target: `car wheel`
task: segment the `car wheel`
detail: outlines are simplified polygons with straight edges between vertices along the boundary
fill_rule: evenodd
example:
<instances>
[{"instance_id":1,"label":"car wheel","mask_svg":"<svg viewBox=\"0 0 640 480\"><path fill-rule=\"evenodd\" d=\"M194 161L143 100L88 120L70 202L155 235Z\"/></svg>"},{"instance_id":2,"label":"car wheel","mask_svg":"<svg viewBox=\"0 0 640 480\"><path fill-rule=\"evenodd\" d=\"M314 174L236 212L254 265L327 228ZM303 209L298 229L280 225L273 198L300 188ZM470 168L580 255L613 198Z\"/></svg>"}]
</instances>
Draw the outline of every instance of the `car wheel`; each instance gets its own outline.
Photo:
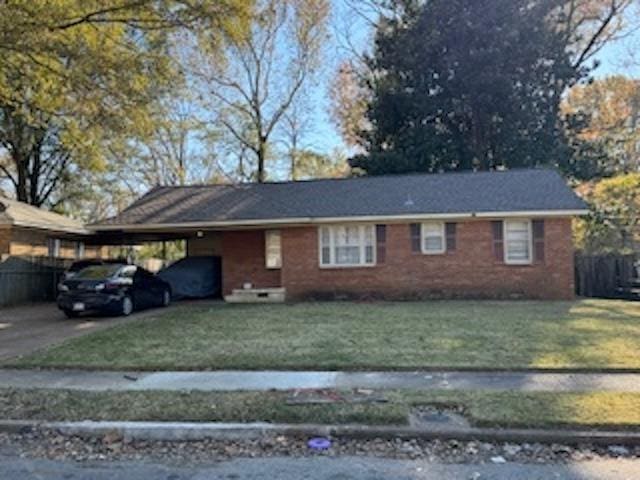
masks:
<instances>
[{"instance_id":1,"label":"car wheel","mask_svg":"<svg viewBox=\"0 0 640 480\"><path fill-rule=\"evenodd\" d=\"M168 289L163 291L162 304L163 307L167 307L170 305L171 301L171 293Z\"/></svg>"},{"instance_id":2,"label":"car wheel","mask_svg":"<svg viewBox=\"0 0 640 480\"><path fill-rule=\"evenodd\" d=\"M131 298L132 297L126 296L122 299L121 306L121 314L124 316L129 316L133 311L133 302Z\"/></svg>"},{"instance_id":3,"label":"car wheel","mask_svg":"<svg viewBox=\"0 0 640 480\"><path fill-rule=\"evenodd\" d=\"M75 311L66 309L62 311L64 313L66 317L70 319L79 317L80 313Z\"/></svg>"}]
</instances>

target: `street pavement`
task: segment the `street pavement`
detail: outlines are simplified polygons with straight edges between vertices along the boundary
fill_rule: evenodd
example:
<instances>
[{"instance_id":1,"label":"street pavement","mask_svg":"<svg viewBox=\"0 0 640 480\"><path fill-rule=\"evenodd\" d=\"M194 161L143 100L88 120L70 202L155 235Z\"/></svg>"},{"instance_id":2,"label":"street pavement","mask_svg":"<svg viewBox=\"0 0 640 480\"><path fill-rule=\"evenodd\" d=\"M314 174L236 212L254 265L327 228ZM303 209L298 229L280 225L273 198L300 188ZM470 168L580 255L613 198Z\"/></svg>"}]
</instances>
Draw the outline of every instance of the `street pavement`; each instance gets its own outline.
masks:
<instances>
[{"instance_id":1,"label":"street pavement","mask_svg":"<svg viewBox=\"0 0 640 480\"><path fill-rule=\"evenodd\" d=\"M278 457L274 458L236 459L216 464L200 465L167 465L142 461L130 462L98 462L84 463L38 459L34 460L8 456L0 456L0 479L41 480L242 480L272 479L279 480L493 480L637 480L640 476L640 459L631 460L613 459L549 465L507 463L503 464L442 464L425 461L411 461L356 457L316 457L294 458Z\"/></svg>"}]
</instances>

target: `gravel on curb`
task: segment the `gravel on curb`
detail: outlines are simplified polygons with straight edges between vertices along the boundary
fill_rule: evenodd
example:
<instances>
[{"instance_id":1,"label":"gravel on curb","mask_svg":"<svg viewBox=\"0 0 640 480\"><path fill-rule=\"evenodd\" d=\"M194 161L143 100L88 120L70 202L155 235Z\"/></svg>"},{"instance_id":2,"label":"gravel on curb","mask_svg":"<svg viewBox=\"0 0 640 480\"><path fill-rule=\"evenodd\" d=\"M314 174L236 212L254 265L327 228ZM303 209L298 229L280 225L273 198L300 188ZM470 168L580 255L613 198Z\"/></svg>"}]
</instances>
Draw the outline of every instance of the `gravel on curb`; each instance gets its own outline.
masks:
<instances>
[{"instance_id":1,"label":"gravel on curb","mask_svg":"<svg viewBox=\"0 0 640 480\"><path fill-rule=\"evenodd\" d=\"M255 439L271 435L308 436L328 436L358 439L383 438L420 438L426 440L475 440L505 442L528 442L577 444L586 442L596 445L613 445L640 446L640 432L587 430L486 428L468 427L444 427L426 428L399 426L339 425L252 423L145 422L95 421L69 422L44 422L17 420L1 420L0 425L0 432L21 432L32 429L54 430L69 435L77 435L87 437L99 437L113 433L127 439L168 441L217 439L222 440Z\"/></svg>"},{"instance_id":2,"label":"gravel on curb","mask_svg":"<svg viewBox=\"0 0 640 480\"><path fill-rule=\"evenodd\" d=\"M16 421L5 420L0 422L0 432L17 433L35 429L54 430L63 434L87 437L101 437L108 434L116 434L120 437L133 440L166 441L228 440L259 439L266 436L282 435L293 436L328 436L364 440L374 438L405 439L512 442L526 442L576 444L586 443L605 446L611 445L640 446L640 432L587 430L482 428L462 426L426 428L399 426L339 425L248 423L144 422L104 421L58 422Z\"/></svg>"}]
</instances>

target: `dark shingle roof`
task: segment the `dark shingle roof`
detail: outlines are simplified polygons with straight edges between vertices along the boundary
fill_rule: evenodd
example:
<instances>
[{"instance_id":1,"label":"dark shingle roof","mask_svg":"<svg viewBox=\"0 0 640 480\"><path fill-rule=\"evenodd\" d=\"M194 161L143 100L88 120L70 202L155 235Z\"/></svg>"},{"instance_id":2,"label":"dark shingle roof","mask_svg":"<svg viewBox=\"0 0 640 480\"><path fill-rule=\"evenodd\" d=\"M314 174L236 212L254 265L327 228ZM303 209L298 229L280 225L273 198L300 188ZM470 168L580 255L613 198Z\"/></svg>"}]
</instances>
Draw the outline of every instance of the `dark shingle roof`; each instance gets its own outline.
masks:
<instances>
[{"instance_id":1,"label":"dark shingle roof","mask_svg":"<svg viewBox=\"0 0 640 480\"><path fill-rule=\"evenodd\" d=\"M568 186L559 173L551 169L523 169L507 171L401 175L257 184L189 186L183 187L157 187L146 194L117 216L100 222L95 228L123 225L151 225L237 221L253 221L283 219L311 219L324 218L437 214L456 214L493 212L583 210L587 208Z\"/></svg>"}]
</instances>

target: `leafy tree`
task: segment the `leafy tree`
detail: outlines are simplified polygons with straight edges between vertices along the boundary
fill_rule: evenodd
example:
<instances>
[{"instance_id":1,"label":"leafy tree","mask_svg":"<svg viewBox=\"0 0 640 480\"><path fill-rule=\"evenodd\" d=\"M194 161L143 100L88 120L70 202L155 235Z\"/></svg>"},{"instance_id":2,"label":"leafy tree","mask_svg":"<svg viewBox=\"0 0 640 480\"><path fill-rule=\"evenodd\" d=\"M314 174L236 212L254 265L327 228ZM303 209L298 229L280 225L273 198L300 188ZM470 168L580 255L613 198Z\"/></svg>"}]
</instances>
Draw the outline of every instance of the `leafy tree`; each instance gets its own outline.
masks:
<instances>
[{"instance_id":1,"label":"leafy tree","mask_svg":"<svg viewBox=\"0 0 640 480\"><path fill-rule=\"evenodd\" d=\"M366 56L367 47L362 51L355 46L359 42L355 37L362 37L361 29L354 34L351 25L355 18L362 25L375 29L378 38L392 37L397 33L413 28L420 13L425 11L434 12L437 1L425 2L421 0L344 0L352 13L353 19L345 23L341 30L342 48L350 54L349 60L341 63L332 88L332 116L348 145L358 145L366 151L369 147L372 125L368 123L365 114L366 106L372 104L372 93L386 87L378 82L387 80L376 67L377 63ZM569 65L580 74L597 65L596 56L606 44L621 41L638 26L637 13L640 6L633 0L560 0L547 2L543 0L527 3L517 1L513 7L524 6L539 11L543 9L542 3L546 3L548 10L545 20L547 28L554 34L558 47L564 46L564 52L569 56ZM499 28L494 28L489 23L487 31L499 36L505 33L502 10L499 4L483 2L467 2L478 14L478 18L494 17ZM446 28L453 29L460 28L459 16L443 21ZM506 33L504 37L506 43L512 42L512 52L516 51L518 47ZM594 157L599 153L590 151L586 153ZM423 37L416 36L415 42L419 43ZM486 4L486 10L482 11L482 4ZM517 21L513 28L520 28Z\"/></svg>"},{"instance_id":2,"label":"leafy tree","mask_svg":"<svg viewBox=\"0 0 640 480\"><path fill-rule=\"evenodd\" d=\"M39 111L36 122L30 122L27 116L14 107L4 106L0 111L0 149L6 153L0 157L0 178L4 176L14 191L17 198L39 207L58 190L61 184L67 181L71 159L71 151L62 141L63 131L51 116Z\"/></svg>"},{"instance_id":3,"label":"leafy tree","mask_svg":"<svg viewBox=\"0 0 640 480\"><path fill-rule=\"evenodd\" d=\"M338 178L347 176L348 170L348 165L345 157L335 153L329 155L319 153L309 149L304 149L296 152L296 167L294 180L302 180L322 178Z\"/></svg>"},{"instance_id":4,"label":"leafy tree","mask_svg":"<svg viewBox=\"0 0 640 480\"><path fill-rule=\"evenodd\" d=\"M560 99L565 88L578 80L583 73L573 67L561 31L549 27L548 20L558 2L543 0L532 2L505 0L433 0L426 3L417 19L382 23L377 33L375 56L370 60L375 79L371 84L373 96L366 114L372 128L363 134L368 155L358 155L351 160L352 166L361 168L372 174L409 171L433 171L477 168L484 169L500 166L532 166L553 161L563 164L568 152L558 120Z\"/></svg>"},{"instance_id":5,"label":"leafy tree","mask_svg":"<svg viewBox=\"0 0 640 480\"><path fill-rule=\"evenodd\" d=\"M0 170L19 200L39 205L54 205L65 199L62 193L76 191L68 183L76 182L85 171L105 169L105 153L118 142L130 138L143 138L152 132L156 118L153 114L157 100L182 81L170 51L173 35L186 29L198 36L199 40L213 44L223 32L230 36L242 30L242 19L250 6L247 0L223 0L219 2L192 2L185 0L89 0L80 2L73 0L43 1L16 0L0 3L0 147L3 159Z\"/></svg>"},{"instance_id":6,"label":"leafy tree","mask_svg":"<svg viewBox=\"0 0 640 480\"><path fill-rule=\"evenodd\" d=\"M587 179L599 176L607 176L623 173L640 171L640 81L622 76L613 76L584 85L577 86L571 89L564 101L562 110L566 120L568 132L576 152L570 166L570 172L577 178Z\"/></svg>"},{"instance_id":7,"label":"leafy tree","mask_svg":"<svg viewBox=\"0 0 640 480\"><path fill-rule=\"evenodd\" d=\"M633 251L640 242L640 173L630 173L602 180L594 184L585 184L578 190L582 192L583 198L591 205L592 213L585 219L578 220L575 228L576 242L579 248L589 252L626 252Z\"/></svg>"}]
</instances>

